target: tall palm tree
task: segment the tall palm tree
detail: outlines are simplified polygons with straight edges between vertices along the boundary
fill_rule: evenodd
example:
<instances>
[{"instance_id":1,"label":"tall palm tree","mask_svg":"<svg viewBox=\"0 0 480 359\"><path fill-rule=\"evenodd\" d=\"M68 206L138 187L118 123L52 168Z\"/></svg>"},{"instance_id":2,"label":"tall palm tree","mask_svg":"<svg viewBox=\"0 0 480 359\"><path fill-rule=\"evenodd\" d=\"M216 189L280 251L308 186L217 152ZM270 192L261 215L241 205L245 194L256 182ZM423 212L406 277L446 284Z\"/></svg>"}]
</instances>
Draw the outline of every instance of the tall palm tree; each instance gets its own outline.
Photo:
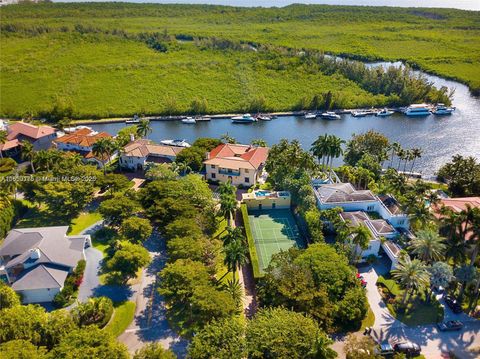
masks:
<instances>
[{"instance_id":1,"label":"tall palm tree","mask_svg":"<svg viewBox=\"0 0 480 359\"><path fill-rule=\"evenodd\" d=\"M388 167L393 167L393 162L394 156L401 148L400 144L396 142L395 142L390 145L391 152L390 166Z\"/></svg>"},{"instance_id":2,"label":"tall palm tree","mask_svg":"<svg viewBox=\"0 0 480 359\"><path fill-rule=\"evenodd\" d=\"M3 130L0 130L0 145L2 145L6 143L7 139L7 132ZM0 152L0 158L3 158L3 155L1 149Z\"/></svg>"},{"instance_id":3,"label":"tall palm tree","mask_svg":"<svg viewBox=\"0 0 480 359\"><path fill-rule=\"evenodd\" d=\"M34 161L36 156L36 152L34 151L33 146L30 142L26 141L25 141L21 143L21 155L22 159L23 159L30 162L32 173L35 173Z\"/></svg>"},{"instance_id":4,"label":"tall palm tree","mask_svg":"<svg viewBox=\"0 0 480 359\"><path fill-rule=\"evenodd\" d=\"M360 255L361 256L362 251L366 250L368 248L371 238L372 240L372 235L370 231L366 225L362 224L350 230L352 242L355 246L354 247L353 258L355 263ZM360 249L360 251L357 250Z\"/></svg>"},{"instance_id":5,"label":"tall palm tree","mask_svg":"<svg viewBox=\"0 0 480 359\"><path fill-rule=\"evenodd\" d=\"M237 209L237 202L236 198L229 195L221 195L220 198L220 211L227 221L227 225L230 226L231 224L231 219L234 218L236 209Z\"/></svg>"},{"instance_id":6,"label":"tall palm tree","mask_svg":"<svg viewBox=\"0 0 480 359\"><path fill-rule=\"evenodd\" d=\"M310 150L315 157L317 157L318 162L320 162L320 158L322 161L322 170L325 166L325 161L326 159L328 163L329 147L330 147L329 136L328 134L323 134L325 135L320 135L312 144L312 146Z\"/></svg>"},{"instance_id":7,"label":"tall palm tree","mask_svg":"<svg viewBox=\"0 0 480 359\"><path fill-rule=\"evenodd\" d=\"M61 155L59 151L50 149L51 150L41 150L35 153L33 158L36 163L40 169L42 169L48 172L57 164L61 157Z\"/></svg>"},{"instance_id":8,"label":"tall palm tree","mask_svg":"<svg viewBox=\"0 0 480 359\"><path fill-rule=\"evenodd\" d=\"M413 155L412 150L406 150L405 153L405 160L403 170L404 174L406 171L406 169L408 161L412 161L413 159Z\"/></svg>"},{"instance_id":9,"label":"tall palm tree","mask_svg":"<svg viewBox=\"0 0 480 359\"><path fill-rule=\"evenodd\" d=\"M421 290L427 286L429 282L429 274L427 270L427 267L424 263L417 259L411 260L409 256L407 255L400 259L396 269L392 270L391 272L394 279L399 281L400 285L404 290L404 294L402 300L402 304L406 304L408 295L410 295L415 291Z\"/></svg>"},{"instance_id":10,"label":"tall palm tree","mask_svg":"<svg viewBox=\"0 0 480 359\"><path fill-rule=\"evenodd\" d=\"M410 172L413 173L413 169L414 167L415 161L417 158L421 158L422 152L423 151L419 148L413 148L411 151L412 157L412 161L411 168Z\"/></svg>"},{"instance_id":11,"label":"tall palm tree","mask_svg":"<svg viewBox=\"0 0 480 359\"><path fill-rule=\"evenodd\" d=\"M226 134L222 134L220 137L220 138L223 143L234 144L236 141L236 139L228 134L228 131Z\"/></svg>"},{"instance_id":12,"label":"tall palm tree","mask_svg":"<svg viewBox=\"0 0 480 359\"><path fill-rule=\"evenodd\" d=\"M238 240L232 242L228 244L224 247L225 258L224 262L230 272L231 271L233 274L233 278L235 278L236 269L239 267L244 265L247 261L247 256L246 249L242 241Z\"/></svg>"},{"instance_id":13,"label":"tall palm tree","mask_svg":"<svg viewBox=\"0 0 480 359\"><path fill-rule=\"evenodd\" d=\"M267 147L267 142L263 139L259 138L261 139L254 139L251 141L251 145L253 146L260 147Z\"/></svg>"},{"instance_id":14,"label":"tall palm tree","mask_svg":"<svg viewBox=\"0 0 480 359\"><path fill-rule=\"evenodd\" d=\"M480 249L480 208L471 208L471 216L470 236L468 239L468 243L471 244L472 249L470 261L470 266L474 266L477 260Z\"/></svg>"},{"instance_id":15,"label":"tall palm tree","mask_svg":"<svg viewBox=\"0 0 480 359\"><path fill-rule=\"evenodd\" d=\"M227 227L227 234L222 238L224 247L225 246L227 246L231 243L236 242L238 241L244 243L242 244L247 244L241 227L237 227L233 228L231 227Z\"/></svg>"},{"instance_id":16,"label":"tall palm tree","mask_svg":"<svg viewBox=\"0 0 480 359\"><path fill-rule=\"evenodd\" d=\"M465 264L455 270L455 276L457 280L457 281L461 283L460 291L458 296L457 299L460 303L461 301L462 303L466 285L476 279L476 271L475 267L468 265Z\"/></svg>"},{"instance_id":17,"label":"tall palm tree","mask_svg":"<svg viewBox=\"0 0 480 359\"><path fill-rule=\"evenodd\" d=\"M330 158L329 173L329 178L331 178L331 175L333 163L333 159L342 156L344 152L342 146L345 142L345 141L334 135L330 135L332 136L329 136L329 149L328 154Z\"/></svg>"},{"instance_id":18,"label":"tall palm tree","mask_svg":"<svg viewBox=\"0 0 480 359\"><path fill-rule=\"evenodd\" d=\"M398 158L397 172L398 171L400 170L401 162L402 161L404 160L406 155L406 151L404 149L400 148L397 152L396 154Z\"/></svg>"},{"instance_id":19,"label":"tall palm tree","mask_svg":"<svg viewBox=\"0 0 480 359\"><path fill-rule=\"evenodd\" d=\"M110 138L106 137L98 140L92 147L92 151L95 156L99 158L103 165L104 174L106 174L106 164L110 161L111 157L115 152L117 148L116 142Z\"/></svg>"},{"instance_id":20,"label":"tall palm tree","mask_svg":"<svg viewBox=\"0 0 480 359\"><path fill-rule=\"evenodd\" d=\"M445 238L441 237L436 231L430 229L426 229L417 231L417 237L411 241L410 247L413 253L419 257L420 259L430 265L433 261L439 261L443 259L445 253L446 247L444 242Z\"/></svg>"},{"instance_id":21,"label":"tall palm tree","mask_svg":"<svg viewBox=\"0 0 480 359\"><path fill-rule=\"evenodd\" d=\"M145 138L143 137L147 138L149 133L153 132L152 131L152 128L150 124L150 121L145 119L142 119L137 126L137 133L140 137Z\"/></svg>"}]
</instances>

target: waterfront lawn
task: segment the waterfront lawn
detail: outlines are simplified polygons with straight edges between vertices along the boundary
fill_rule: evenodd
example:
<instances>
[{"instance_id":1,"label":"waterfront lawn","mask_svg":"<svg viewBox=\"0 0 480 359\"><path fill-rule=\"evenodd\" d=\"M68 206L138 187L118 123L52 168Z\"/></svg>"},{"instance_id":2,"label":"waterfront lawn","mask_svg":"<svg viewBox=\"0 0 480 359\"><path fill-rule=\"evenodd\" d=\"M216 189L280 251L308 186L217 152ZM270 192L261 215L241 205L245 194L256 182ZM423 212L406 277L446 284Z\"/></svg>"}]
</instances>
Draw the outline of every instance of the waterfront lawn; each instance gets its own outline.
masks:
<instances>
[{"instance_id":1,"label":"waterfront lawn","mask_svg":"<svg viewBox=\"0 0 480 359\"><path fill-rule=\"evenodd\" d=\"M125 331L133 320L134 319L136 304L130 301L124 301L119 303L114 303L115 310L113 315L109 322L103 329L104 330L111 332L114 337L117 337Z\"/></svg>"}]
</instances>

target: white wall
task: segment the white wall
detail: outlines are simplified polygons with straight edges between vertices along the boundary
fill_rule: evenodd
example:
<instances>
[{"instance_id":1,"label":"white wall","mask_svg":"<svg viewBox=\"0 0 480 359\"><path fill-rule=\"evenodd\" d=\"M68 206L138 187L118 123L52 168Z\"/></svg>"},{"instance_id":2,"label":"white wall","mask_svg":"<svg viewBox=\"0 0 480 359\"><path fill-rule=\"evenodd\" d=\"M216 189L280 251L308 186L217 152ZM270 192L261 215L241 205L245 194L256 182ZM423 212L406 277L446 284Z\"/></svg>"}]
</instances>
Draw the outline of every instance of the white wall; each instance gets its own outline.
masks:
<instances>
[{"instance_id":1,"label":"white wall","mask_svg":"<svg viewBox=\"0 0 480 359\"><path fill-rule=\"evenodd\" d=\"M328 209L339 207L343 208L345 212L354 211L367 211L365 212L373 211L377 211L378 206L378 202L376 201L367 201L363 202L341 203L331 203L325 204L318 202L318 205L319 209L323 210Z\"/></svg>"},{"instance_id":2,"label":"white wall","mask_svg":"<svg viewBox=\"0 0 480 359\"><path fill-rule=\"evenodd\" d=\"M206 164L206 179L208 180L224 182L231 180L231 183L236 186L240 185L244 186L249 187L256 184L257 178L257 171L250 169L240 169L240 175L232 175L220 173L219 170L225 170L220 167L216 166L212 169L212 165ZM244 178L248 178L249 179L248 183Z\"/></svg>"},{"instance_id":3,"label":"white wall","mask_svg":"<svg viewBox=\"0 0 480 359\"><path fill-rule=\"evenodd\" d=\"M22 297L22 301L24 304L35 303L39 303L52 302L56 294L60 292L60 288L54 288L48 289L37 289L33 290L17 291Z\"/></svg>"}]
</instances>

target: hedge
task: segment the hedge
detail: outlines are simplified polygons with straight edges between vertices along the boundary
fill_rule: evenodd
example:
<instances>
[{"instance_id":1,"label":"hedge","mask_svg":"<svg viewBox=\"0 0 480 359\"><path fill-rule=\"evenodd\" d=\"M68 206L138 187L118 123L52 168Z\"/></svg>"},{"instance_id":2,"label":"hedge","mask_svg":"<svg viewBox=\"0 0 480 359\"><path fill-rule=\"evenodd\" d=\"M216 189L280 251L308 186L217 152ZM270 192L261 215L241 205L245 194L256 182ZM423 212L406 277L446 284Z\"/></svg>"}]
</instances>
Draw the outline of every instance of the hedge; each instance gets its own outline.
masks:
<instances>
[{"instance_id":1,"label":"hedge","mask_svg":"<svg viewBox=\"0 0 480 359\"><path fill-rule=\"evenodd\" d=\"M250 225L248 216L248 212L246 204L241 204L241 209L244 226L245 234L247 239L249 250L251 263L252 265L254 278L257 279L263 277L263 275L260 271L259 262L255 245Z\"/></svg>"}]
</instances>

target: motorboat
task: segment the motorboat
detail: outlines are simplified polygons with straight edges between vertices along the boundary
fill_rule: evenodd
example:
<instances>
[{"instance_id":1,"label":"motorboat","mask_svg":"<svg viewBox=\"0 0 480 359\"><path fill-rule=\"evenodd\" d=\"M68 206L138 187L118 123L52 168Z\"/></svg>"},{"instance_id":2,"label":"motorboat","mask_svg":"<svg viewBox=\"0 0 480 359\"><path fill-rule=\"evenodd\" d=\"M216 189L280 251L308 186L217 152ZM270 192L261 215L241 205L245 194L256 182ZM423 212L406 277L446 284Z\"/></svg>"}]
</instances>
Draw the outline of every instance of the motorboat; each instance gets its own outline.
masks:
<instances>
[{"instance_id":1,"label":"motorboat","mask_svg":"<svg viewBox=\"0 0 480 359\"><path fill-rule=\"evenodd\" d=\"M385 108L380 111L376 113L376 116L383 117L391 116L394 112L389 110L386 108Z\"/></svg>"},{"instance_id":2,"label":"motorboat","mask_svg":"<svg viewBox=\"0 0 480 359\"><path fill-rule=\"evenodd\" d=\"M317 114L315 113L306 113L304 116L305 119L315 119L317 116Z\"/></svg>"},{"instance_id":3,"label":"motorboat","mask_svg":"<svg viewBox=\"0 0 480 359\"><path fill-rule=\"evenodd\" d=\"M197 122L204 122L211 121L211 117L207 116L203 116L201 117L195 118Z\"/></svg>"},{"instance_id":4,"label":"motorboat","mask_svg":"<svg viewBox=\"0 0 480 359\"><path fill-rule=\"evenodd\" d=\"M272 119L273 118L267 115L261 115L261 114L257 116L257 120L266 121L271 121Z\"/></svg>"},{"instance_id":5,"label":"motorboat","mask_svg":"<svg viewBox=\"0 0 480 359\"><path fill-rule=\"evenodd\" d=\"M369 112L363 111L353 111L352 114L353 117L364 117L370 114Z\"/></svg>"},{"instance_id":6,"label":"motorboat","mask_svg":"<svg viewBox=\"0 0 480 359\"><path fill-rule=\"evenodd\" d=\"M192 117L187 117L183 119L182 118L181 122L187 124L194 124L196 123L196 119Z\"/></svg>"},{"instance_id":7,"label":"motorboat","mask_svg":"<svg viewBox=\"0 0 480 359\"><path fill-rule=\"evenodd\" d=\"M321 116L322 119L334 120L341 119L340 115L339 115L334 112L324 112L326 113L322 113Z\"/></svg>"},{"instance_id":8,"label":"motorboat","mask_svg":"<svg viewBox=\"0 0 480 359\"><path fill-rule=\"evenodd\" d=\"M124 122L127 124L135 124L140 123L140 119L137 115L133 115L135 116L131 119L128 119Z\"/></svg>"},{"instance_id":9,"label":"motorboat","mask_svg":"<svg viewBox=\"0 0 480 359\"><path fill-rule=\"evenodd\" d=\"M192 146L184 139L175 139L173 140L164 140L160 141L161 144L170 146L183 147L187 148Z\"/></svg>"},{"instance_id":10,"label":"motorboat","mask_svg":"<svg viewBox=\"0 0 480 359\"><path fill-rule=\"evenodd\" d=\"M427 116L431 114L431 112L429 106L425 104L413 104L408 107L403 113L407 116L416 117Z\"/></svg>"},{"instance_id":11,"label":"motorboat","mask_svg":"<svg viewBox=\"0 0 480 359\"><path fill-rule=\"evenodd\" d=\"M252 123L257 121L256 119L249 114L248 113L241 116L232 117L232 122L235 123Z\"/></svg>"},{"instance_id":12,"label":"motorboat","mask_svg":"<svg viewBox=\"0 0 480 359\"><path fill-rule=\"evenodd\" d=\"M436 105L432 112L435 115L451 115L455 110L455 108L453 107L448 107L441 103L440 103Z\"/></svg>"}]
</instances>

